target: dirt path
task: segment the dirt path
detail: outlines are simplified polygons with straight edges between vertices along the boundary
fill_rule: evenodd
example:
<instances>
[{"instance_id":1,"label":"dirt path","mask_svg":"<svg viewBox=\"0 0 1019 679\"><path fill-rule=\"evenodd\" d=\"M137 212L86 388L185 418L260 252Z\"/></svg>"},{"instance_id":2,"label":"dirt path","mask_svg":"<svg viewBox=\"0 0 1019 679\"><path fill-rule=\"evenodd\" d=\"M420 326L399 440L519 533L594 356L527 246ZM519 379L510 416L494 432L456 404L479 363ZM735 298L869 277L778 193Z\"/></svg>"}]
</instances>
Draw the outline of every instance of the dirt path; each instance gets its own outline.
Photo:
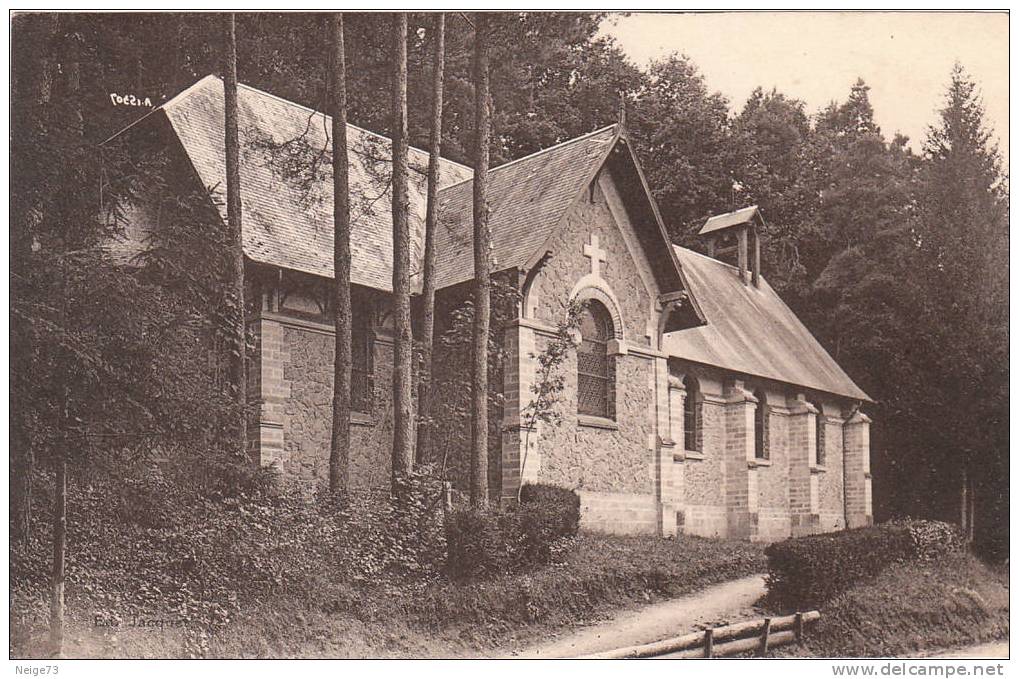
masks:
<instances>
[{"instance_id":1,"label":"dirt path","mask_svg":"<svg viewBox=\"0 0 1019 679\"><path fill-rule=\"evenodd\" d=\"M708 624L718 625L758 616L752 606L765 592L764 575L756 575L710 587L693 594L621 614L612 620L580 629L552 642L510 653L509 658L554 658L575 657L604 651L625 646L647 643L697 630Z\"/></svg>"},{"instance_id":2,"label":"dirt path","mask_svg":"<svg viewBox=\"0 0 1019 679\"><path fill-rule=\"evenodd\" d=\"M984 658L1001 659L1009 657L1009 642L1007 641L986 643L965 648L942 652L935 655L925 656L930 658L953 659L980 659Z\"/></svg>"}]
</instances>

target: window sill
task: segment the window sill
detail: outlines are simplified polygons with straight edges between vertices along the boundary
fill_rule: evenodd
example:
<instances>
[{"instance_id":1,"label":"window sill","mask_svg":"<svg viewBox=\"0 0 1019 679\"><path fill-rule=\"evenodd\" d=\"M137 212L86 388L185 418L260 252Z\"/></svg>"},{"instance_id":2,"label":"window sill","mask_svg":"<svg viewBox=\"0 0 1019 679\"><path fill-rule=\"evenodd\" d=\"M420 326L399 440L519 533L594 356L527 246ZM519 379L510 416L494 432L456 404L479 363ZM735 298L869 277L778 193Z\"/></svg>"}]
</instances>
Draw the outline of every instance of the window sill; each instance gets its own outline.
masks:
<instances>
[{"instance_id":1,"label":"window sill","mask_svg":"<svg viewBox=\"0 0 1019 679\"><path fill-rule=\"evenodd\" d=\"M616 422L610 419L602 417L587 415L578 415L578 426L585 427L609 430L618 430L618 426Z\"/></svg>"},{"instance_id":2,"label":"window sill","mask_svg":"<svg viewBox=\"0 0 1019 679\"><path fill-rule=\"evenodd\" d=\"M685 451L684 458L688 460L696 460L698 461L706 459L704 454L699 451Z\"/></svg>"},{"instance_id":3,"label":"window sill","mask_svg":"<svg viewBox=\"0 0 1019 679\"><path fill-rule=\"evenodd\" d=\"M772 461L768 458L755 458L748 461L748 468L767 467L772 466Z\"/></svg>"},{"instance_id":4,"label":"window sill","mask_svg":"<svg viewBox=\"0 0 1019 679\"><path fill-rule=\"evenodd\" d=\"M821 474L827 472L827 468L824 465L812 464L810 466L810 472L813 474Z\"/></svg>"},{"instance_id":5,"label":"window sill","mask_svg":"<svg viewBox=\"0 0 1019 679\"><path fill-rule=\"evenodd\" d=\"M370 415L365 413L355 412L350 412L350 421L352 425L373 426L375 423L375 419Z\"/></svg>"}]
</instances>

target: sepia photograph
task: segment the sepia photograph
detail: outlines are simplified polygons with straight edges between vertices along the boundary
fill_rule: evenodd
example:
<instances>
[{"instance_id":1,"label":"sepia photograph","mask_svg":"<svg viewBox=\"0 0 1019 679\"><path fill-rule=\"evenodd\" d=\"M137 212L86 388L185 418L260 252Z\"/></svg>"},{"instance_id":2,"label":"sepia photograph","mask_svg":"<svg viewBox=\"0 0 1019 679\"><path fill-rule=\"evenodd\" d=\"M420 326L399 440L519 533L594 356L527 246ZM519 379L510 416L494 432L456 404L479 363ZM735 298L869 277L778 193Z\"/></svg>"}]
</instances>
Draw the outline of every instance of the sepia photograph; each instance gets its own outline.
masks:
<instances>
[{"instance_id":1,"label":"sepia photograph","mask_svg":"<svg viewBox=\"0 0 1019 679\"><path fill-rule=\"evenodd\" d=\"M718 673L707 659L743 659L725 669L776 676L1004 676L1009 665L1009 11L398 11L366 11L9 11L9 674L113 677L150 670L220 675L238 666L179 660L458 660L449 671L571 671L577 660L694 659L648 672ZM252 664L249 671L337 677L351 664ZM435 663L402 668L444 676Z\"/></svg>"}]
</instances>

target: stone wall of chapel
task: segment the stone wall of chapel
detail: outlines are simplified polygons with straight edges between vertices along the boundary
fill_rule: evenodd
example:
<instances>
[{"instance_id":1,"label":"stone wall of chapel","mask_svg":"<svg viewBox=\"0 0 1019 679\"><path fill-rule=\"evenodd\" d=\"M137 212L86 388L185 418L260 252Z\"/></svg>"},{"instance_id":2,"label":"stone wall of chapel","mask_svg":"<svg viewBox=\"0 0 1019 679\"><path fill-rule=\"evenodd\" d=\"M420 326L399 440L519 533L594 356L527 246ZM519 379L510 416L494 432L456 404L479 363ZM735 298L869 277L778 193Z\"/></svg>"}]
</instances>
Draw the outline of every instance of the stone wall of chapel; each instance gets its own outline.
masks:
<instances>
[{"instance_id":1,"label":"stone wall of chapel","mask_svg":"<svg viewBox=\"0 0 1019 679\"><path fill-rule=\"evenodd\" d=\"M283 471L285 477L321 487L327 486L332 409L334 338L332 333L293 326L284 327L283 381L289 386L290 394L284 405L283 427L284 453ZM373 413L352 414L350 459L352 488L386 488L390 482L390 453L393 426L391 401L392 345L377 340L374 344L374 358Z\"/></svg>"},{"instance_id":2,"label":"stone wall of chapel","mask_svg":"<svg viewBox=\"0 0 1019 679\"><path fill-rule=\"evenodd\" d=\"M554 326L562 319L564 306L567 296L581 277L592 272L592 258L585 256L585 245L592 244L592 236L596 236L599 248L605 252L605 260L598 265L600 274L619 302L626 340L634 345L649 346L648 326L653 310L654 302L637 267L646 267L646 263L635 261L617 224L613 212L626 220L625 211L615 198L611 198L613 205L610 209L610 195L616 195L610 187L608 195L602 184L611 182L611 177L603 176L592 194L589 190L566 217L564 227L553 241L550 248L552 255L532 282L531 295L534 317Z\"/></svg>"},{"instance_id":3,"label":"stone wall of chapel","mask_svg":"<svg viewBox=\"0 0 1019 679\"><path fill-rule=\"evenodd\" d=\"M654 434L654 427L649 415L654 407L653 377L653 363L645 357L630 355L616 357L616 417L612 428L583 425L577 413L577 388L576 355L572 352L564 364L565 386L560 406L561 421L558 426L542 425L536 444L537 453L541 456L540 481L587 491L644 494L653 493L650 441ZM548 340L538 339L537 350L541 351Z\"/></svg>"}]
</instances>

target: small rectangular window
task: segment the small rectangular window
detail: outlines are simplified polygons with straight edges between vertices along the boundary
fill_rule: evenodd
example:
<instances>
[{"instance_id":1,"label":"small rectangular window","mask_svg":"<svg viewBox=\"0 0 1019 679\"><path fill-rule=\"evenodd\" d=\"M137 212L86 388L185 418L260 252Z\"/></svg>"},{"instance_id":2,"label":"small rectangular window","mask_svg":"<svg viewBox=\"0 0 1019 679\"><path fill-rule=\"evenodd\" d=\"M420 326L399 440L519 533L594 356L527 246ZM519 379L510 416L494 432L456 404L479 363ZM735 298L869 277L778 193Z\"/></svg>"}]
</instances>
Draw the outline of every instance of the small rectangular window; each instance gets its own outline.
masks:
<instances>
[{"instance_id":1,"label":"small rectangular window","mask_svg":"<svg viewBox=\"0 0 1019 679\"><path fill-rule=\"evenodd\" d=\"M823 413L819 412L816 416L816 446L815 457L817 466L823 466L825 463L825 449L826 443L825 439L826 419Z\"/></svg>"},{"instance_id":2,"label":"small rectangular window","mask_svg":"<svg viewBox=\"0 0 1019 679\"><path fill-rule=\"evenodd\" d=\"M373 374L373 331L371 325L371 301L356 298L352 300L351 357L351 410L367 414L373 412L373 393L374 389Z\"/></svg>"},{"instance_id":3,"label":"small rectangular window","mask_svg":"<svg viewBox=\"0 0 1019 679\"><path fill-rule=\"evenodd\" d=\"M769 459L770 455L769 444L769 420L770 408L764 400L760 398L755 413L755 458L760 459Z\"/></svg>"}]
</instances>

